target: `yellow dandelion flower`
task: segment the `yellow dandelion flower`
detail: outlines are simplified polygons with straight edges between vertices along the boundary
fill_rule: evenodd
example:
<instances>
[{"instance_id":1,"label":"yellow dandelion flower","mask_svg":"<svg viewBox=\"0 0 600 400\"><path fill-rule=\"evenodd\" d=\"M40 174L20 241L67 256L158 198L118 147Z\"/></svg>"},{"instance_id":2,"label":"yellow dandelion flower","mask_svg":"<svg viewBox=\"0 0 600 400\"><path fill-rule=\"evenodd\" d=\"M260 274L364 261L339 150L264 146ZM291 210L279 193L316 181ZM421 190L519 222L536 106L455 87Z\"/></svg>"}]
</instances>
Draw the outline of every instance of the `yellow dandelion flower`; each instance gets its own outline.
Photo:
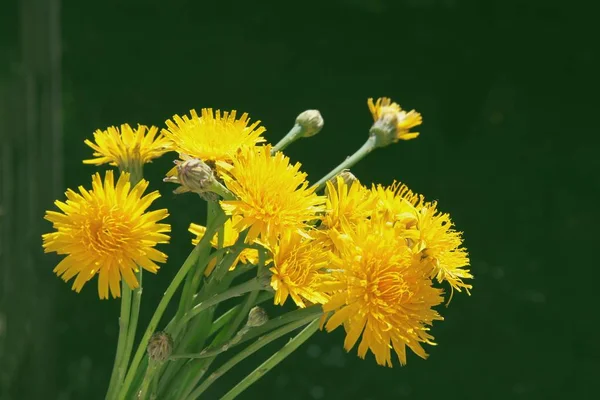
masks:
<instances>
[{"instance_id":1,"label":"yellow dandelion flower","mask_svg":"<svg viewBox=\"0 0 600 400\"><path fill-rule=\"evenodd\" d=\"M79 292L87 281L98 275L98 292L101 299L109 298L109 289L114 298L120 296L120 281L122 277L131 289L139 286L134 272L139 271L138 265L155 274L159 268L155 262L165 263L167 256L154 248L157 243L168 243L169 237L165 232L170 232L170 225L157 222L168 216L167 209L145 212L154 200L161 196L155 191L143 196L148 185L148 181L142 180L132 188L129 180L130 174L122 172L115 186L112 171L107 171L103 182L98 172L92 178L92 191L79 186L79 193L70 189L66 192L67 202L55 201L56 206L63 212L47 211L44 218L52 222L56 231L42 235L45 252L55 252L66 257L53 269L65 282L76 276L72 289Z\"/></svg>"},{"instance_id":2,"label":"yellow dandelion flower","mask_svg":"<svg viewBox=\"0 0 600 400\"><path fill-rule=\"evenodd\" d=\"M433 308L442 302L442 291L433 287L428 275L424 269L414 267L412 263L412 252L403 239L398 237L395 230L387 224L376 221L365 220L357 225L355 230L347 232L345 238L337 241L340 257L332 256L332 277L337 281L336 291L331 297L330 301L323 306L325 312L334 312L325 325L328 332L343 324L346 331L344 346L347 351L352 350L362 333L362 338L358 347L358 356L364 358L368 350L373 353L378 364L392 366L391 353L390 348L394 349L402 365L406 364L406 345L420 357L427 358L421 343L434 344L428 330L433 321L443 319Z\"/></svg>"},{"instance_id":3,"label":"yellow dandelion flower","mask_svg":"<svg viewBox=\"0 0 600 400\"><path fill-rule=\"evenodd\" d=\"M372 197L367 189L357 181L349 185L345 182L343 178L338 176L335 183L328 180L326 190L326 211L322 219L322 225L331 228L340 228L347 225L353 225L357 222L367 218L372 212L372 210L376 203L376 199Z\"/></svg>"},{"instance_id":4,"label":"yellow dandelion flower","mask_svg":"<svg viewBox=\"0 0 600 400\"><path fill-rule=\"evenodd\" d=\"M437 212L437 203L425 203L419 208L417 228L420 234L415 246L419 260L430 268L432 275L440 282L446 281L455 289L460 292L463 287L468 294L473 285L464 283L462 279L472 279L473 275L466 268L469 264L468 252L462 246L462 240L461 233L454 230L449 214Z\"/></svg>"},{"instance_id":5,"label":"yellow dandelion flower","mask_svg":"<svg viewBox=\"0 0 600 400\"><path fill-rule=\"evenodd\" d=\"M235 222L231 219L228 219L225 223L223 229L223 247L233 246L237 241L240 233L234 229ZM245 249L240 252L239 256L235 259L230 268L231 271L236 267L239 262L254 264L258 264L258 251L255 249ZM191 240L194 246L198 244L206 232L206 227L197 224L191 223L188 229L188 231L197 236ZM213 270L216 264L216 259L212 257L205 271L205 276L208 276ZM211 240L211 244L214 248L218 248L218 231Z\"/></svg>"},{"instance_id":6,"label":"yellow dandelion flower","mask_svg":"<svg viewBox=\"0 0 600 400\"><path fill-rule=\"evenodd\" d=\"M303 308L311 304L324 304L329 298L326 293L327 287L327 282L331 279L331 275L324 270L329 262L329 252L316 241L307 239L296 232L286 231L281 237L277 244L273 249L273 266L269 269L272 273L271 286L275 290L274 303L283 306L289 295L298 307Z\"/></svg>"},{"instance_id":7,"label":"yellow dandelion flower","mask_svg":"<svg viewBox=\"0 0 600 400\"><path fill-rule=\"evenodd\" d=\"M417 207L423 202L423 198L420 194L415 194L405 185L395 181L391 186L374 185L371 189L371 197L375 204L374 211L371 217L405 229L407 238L417 239L419 232L408 232L411 228L416 229L417 219Z\"/></svg>"},{"instance_id":8,"label":"yellow dandelion flower","mask_svg":"<svg viewBox=\"0 0 600 400\"><path fill-rule=\"evenodd\" d=\"M390 98L384 97L379 99L374 103L372 98L368 98L368 105L375 122L387 115L390 115L394 117L396 128L396 139L409 140L418 137L419 132L409 132L410 129L421 124L422 122L422 115L414 110L406 112L396 103L392 102Z\"/></svg>"},{"instance_id":9,"label":"yellow dandelion flower","mask_svg":"<svg viewBox=\"0 0 600 400\"><path fill-rule=\"evenodd\" d=\"M336 249L334 245L335 237L339 236L345 229L351 229L356 223L369 217L373 211L376 204L376 199L370 195L369 190L357 181L347 183L341 176L337 176L334 180L328 181L325 192L326 198L326 210L322 217L322 222L315 234L315 238L323 243L324 246L331 251L336 252Z\"/></svg>"},{"instance_id":10,"label":"yellow dandelion flower","mask_svg":"<svg viewBox=\"0 0 600 400\"><path fill-rule=\"evenodd\" d=\"M265 127L259 126L260 120L249 125L248 113L244 113L240 118L236 120L236 111L224 112L217 110L215 114L211 108L201 109L201 113L199 117L194 109L190 111L190 117L175 115L172 120L166 120L168 129L163 129L162 133L173 142L175 151L205 161L230 161L241 147L252 146L265 141L261 135L265 132Z\"/></svg>"},{"instance_id":11,"label":"yellow dandelion flower","mask_svg":"<svg viewBox=\"0 0 600 400\"><path fill-rule=\"evenodd\" d=\"M278 152L271 156L271 146L244 147L230 163L217 163L226 187L236 196L237 200L221 201L221 205L226 214L241 218L234 227L238 232L250 227L246 240L250 244L258 238L265 242L274 243L282 232L293 229L304 236L308 221L318 219L317 214L323 211L325 199L314 193L314 188L309 188L305 173L300 172L300 163L290 165L289 158Z\"/></svg>"},{"instance_id":12,"label":"yellow dandelion flower","mask_svg":"<svg viewBox=\"0 0 600 400\"><path fill-rule=\"evenodd\" d=\"M94 134L94 141L87 140L83 141L94 150L93 154L95 158L82 161L86 164L100 165L107 163L114 166L118 166L121 170L130 171L134 168L140 168L143 164L151 162L154 159L159 157L170 150L170 141L160 134L157 136L158 128L153 126L149 128L138 124L138 128L134 130L127 124L122 124L120 128L116 127L108 127L105 131L97 130Z\"/></svg>"}]
</instances>

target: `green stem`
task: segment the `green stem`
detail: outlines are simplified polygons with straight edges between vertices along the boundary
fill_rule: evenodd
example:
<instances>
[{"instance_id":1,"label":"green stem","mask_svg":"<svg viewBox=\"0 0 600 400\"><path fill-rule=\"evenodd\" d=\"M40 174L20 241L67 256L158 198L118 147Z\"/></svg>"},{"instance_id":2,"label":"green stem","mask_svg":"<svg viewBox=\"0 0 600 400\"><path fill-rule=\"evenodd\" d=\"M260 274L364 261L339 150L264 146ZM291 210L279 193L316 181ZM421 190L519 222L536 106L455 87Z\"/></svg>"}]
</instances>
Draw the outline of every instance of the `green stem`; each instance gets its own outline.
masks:
<instances>
[{"instance_id":1,"label":"green stem","mask_svg":"<svg viewBox=\"0 0 600 400\"><path fill-rule=\"evenodd\" d=\"M207 227L206 234L190 254L168 287L159 303L151 320L138 346L123 385L119 393L119 399L125 399L132 382L136 374L140 362L146 350L147 345L171 299L193 265L195 264L199 254L203 249L210 245L210 239L218 226L224 223L227 217L223 215L217 218L212 225Z\"/></svg>"},{"instance_id":2,"label":"green stem","mask_svg":"<svg viewBox=\"0 0 600 400\"><path fill-rule=\"evenodd\" d=\"M108 389L106 398L111 399L116 395L123 380L129 360L135 334L139 312L139 297L136 295L133 300L133 308L132 305L132 291L123 279L122 282L122 290L121 305L119 321L119 332L116 355ZM121 166L121 172L125 171L130 173L129 181L133 187L143 178L143 164L139 163ZM139 270L139 286L138 290L140 297L142 288L141 275L141 267Z\"/></svg>"},{"instance_id":3,"label":"green stem","mask_svg":"<svg viewBox=\"0 0 600 400\"><path fill-rule=\"evenodd\" d=\"M275 154L278 151L282 151L288 146L296 140L302 137L304 129L301 125L295 124L291 130L271 149L271 154Z\"/></svg>"},{"instance_id":4,"label":"green stem","mask_svg":"<svg viewBox=\"0 0 600 400\"><path fill-rule=\"evenodd\" d=\"M181 296L178 309L176 315L176 319L178 319L188 311L191 305L193 293L194 293L194 281L198 280L199 281L204 271L198 271L202 268L197 268L193 271L191 271L187 274ZM207 201L207 217L206 226L208 227L212 222L216 215L215 202ZM202 255L200 255L198 260L202 260ZM210 251L210 246L207 250Z\"/></svg>"},{"instance_id":5,"label":"green stem","mask_svg":"<svg viewBox=\"0 0 600 400\"><path fill-rule=\"evenodd\" d=\"M315 188L315 192L321 190L325 186L326 182L345 169L349 169L376 148L376 136L370 136L368 140L364 143L360 149L356 151L353 155L349 157L345 160L316 183L312 186Z\"/></svg>"},{"instance_id":6,"label":"green stem","mask_svg":"<svg viewBox=\"0 0 600 400\"><path fill-rule=\"evenodd\" d=\"M297 336L292 339L280 350L258 367L221 398L221 400L232 400L240 394L247 388L258 380L293 352L313 335L319 328L319 320L316 319L300 332Z\"/></svg>"},{"instance_id":7,"label":"green stem","mask_svg":"<svg viewBox=\"0 0 600 400\"><path fill-rule=\"evenodd\" d=\"M233 344L229 345L229 342L215 349L210 349L208 348L198 353L189 353L175 354L170 357L172 359L197 359L213 357L236 346L254 338L264 335L267 332L299 320L304 320L310 317L315 317L323 314L321 305L314 305L310 307L293 311L276 318L268 321L264 324L258 327L252 328L246 331L240 339Z\"/></svg>"},{"instance_id":8,"label":"green stem","mask_svg":"<svg viewBox=\"0 0 600 400\"><path fill-rule=\"evenodd\" d=\"M149 361L149 364L146 370L143 381L137 394L136 398L141 400L145 399L151 382L153 379L154 373L158 367L157 363L153 361Z\"/></svg>"},{"instance_id":9,"label":"green stem","mask_svg":"<svg viewBox=\"0 0 600 400\"><path fill-rule=\"evenodd\" d=\"M168 369L162 377L161 375L160 385L158 393L162 396L168 394L173 395L176 390L183 390L188 376L192 371L192 366L188 364L184 369L180 364L178 368L174 368L177 362L168 362ZM207 336L210 337L216 334L226 326L230 326L233 320L240 312L244 304L238 304L227 311L214 321ZM254 303L250 304L248 308L262 303L273 298L273 293L262 291ZM188 334L181 343L180 348L185 349L189 348L188 342L190 338ZM196 384L194 384L187 393L191 392ZM214 348L212 344L208 348Z\"/></svg>"},{"instance_id":10,"label":"green stem","mask_svg":"<svg viewBox=\"0 0 600 400\"><path fill-rule=\"evenodd\" d=\"M206 300L196 305L184 315L181 321L182 324L186 322L204 310L223 301L234 297L238 297L249 292L262 289L262 285L260 279L254 278L249 281L233 287ZM173 331L176 332L177 328Z\"/></svg>"},{"instance_id":11,"label":"green stem","mask_svg":"<svg viewBox=\"0 0 600 400\"><path fill-rule=\"evenodd\" d=\"M251 384L260 378L266 372L276 365L298 347L318 330L319 320L311 316L282 327L268 334L256 341L234 356L225 363L214 372L195 390L186 399L191 400L196 399L203 393L219 378L236 365L266 345L279 338L309 323L309 326L287 344L283 348L237 385L226 396L241 385L243 386L229 399L233 398ZM263 371L260 375L254 376L257 370ZM276 356L279 356L274 360L272 359Z\"/></svg>"},{"instance_id":12,"label":"green stem","mask_svg":"<svg viewBox=\"0 0 600 400\"><path fill-rule=\"evenodd\" d=\"M121 304L119 322L119 331L116 354L114 364L106 397L107 400L114 398L115 394L119 389L119 387L123 380L123 376L121 372L121 367L123 360L127 339L131 309L131 290L126 283L125 280L122 280L122 285Z\"/></svg>"},{"instance_id":13,"label":"green stem","mask_svg":"<svg viewBox=\"0 0 600 400\"><path fill-rule=\"evenodd\" d=\"M132 304L131 309L129 326L125 348L120 367L119 368L119 382L123 381L130 360L136 333L141 303L142 291L142 268L138 267L139 269L137 275L139 286L133 292Z\"/></svg>"},{"instance_id":14,"label":"green stem","mask_svg":"<svg viewBox=\"0 0 600 400\"><path fill-rule=\"evenodd\" d=\"M247 316L250 309L256 302L260 291L256 290L249 294L242 307L235 316L233 322L225 329L219 333L211 343L211 347L219 346L228 342L238 331L242 323ZM185 398L193 389L208 370L212 363L218 355L217 355L197 361L194 365L194 371L187 376L192 375L190 379L186 379L184 388L182 394L179 398ZM266 258L266 254L264 249L259 250L259 263L257 267L257 275L259 275L263 269ZM239 240L244 240L246 234L241 234ZM218 271L212 271L215 273Z\"/></svg>"}]
</instances>

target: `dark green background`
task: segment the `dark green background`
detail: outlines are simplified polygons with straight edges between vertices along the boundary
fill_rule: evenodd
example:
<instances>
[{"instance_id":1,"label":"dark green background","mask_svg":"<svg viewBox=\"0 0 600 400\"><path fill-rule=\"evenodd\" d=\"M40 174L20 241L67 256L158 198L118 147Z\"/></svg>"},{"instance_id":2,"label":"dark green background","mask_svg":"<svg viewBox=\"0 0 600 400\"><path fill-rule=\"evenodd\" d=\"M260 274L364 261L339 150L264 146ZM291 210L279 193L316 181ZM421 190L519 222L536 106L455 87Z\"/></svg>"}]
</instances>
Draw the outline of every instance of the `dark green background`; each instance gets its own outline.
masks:
<instances>
[{"instance_id":1,"label":"dark green background","mask_svg":"<svg viewBox=\"0 0 600 400\"><path fill-rule=\"evenodd\" d=\"M164 120L193 108L238 109L263 122L268 140L275 143L288 131L298 113L311 107L321 110L326 126L318 136L294 144L286 153L315 181L363 144L372 121L366 105L367 97L389 96L407 108L416 108L424 117L419 139L380 149L352 170L365 184L401 181L439 203L440 209L451 214L469 249L475 278L472 296L456 295L449 308L440 309L446 320L433 326L438 347L429 347L430 358L426 362L411 354L406 367L379 368L370 355L364 361L342 351L343 333L319 334L240 398L285 399L542 399L591 398L600 375L597 298L598 186L598 72L597 15L587 2L472 0L376 0L220 2L165 0L91 2L64 0L62 12L66 187L88 186L94 168L80 163L92 153L82 142L96 129L125 122L164 125ZM56 362L46 367L57 371L56 393L46 393L49 399L102 399L109 376L116 341L118 301L98 301L95 280L78 295L58 279L51 280L58 294L54 324L46 328L57 336ZM170 208L173 239L165 250L171 258L156 277L145 278L143 324L189 249L187 223L203 219L203 211L194 195L173 196L172 187L159 181L172 160L170 155L148 166L146 176L164 196L155 205ZM220 380L207 398L215 398L234 383L240 374ZM11 17L5 17L1 35L9 35L17 25ZM259 363L259 356L235 371L243 375ZM8 7L5 16L17 11Z\"/></svg>"}]
</instances>

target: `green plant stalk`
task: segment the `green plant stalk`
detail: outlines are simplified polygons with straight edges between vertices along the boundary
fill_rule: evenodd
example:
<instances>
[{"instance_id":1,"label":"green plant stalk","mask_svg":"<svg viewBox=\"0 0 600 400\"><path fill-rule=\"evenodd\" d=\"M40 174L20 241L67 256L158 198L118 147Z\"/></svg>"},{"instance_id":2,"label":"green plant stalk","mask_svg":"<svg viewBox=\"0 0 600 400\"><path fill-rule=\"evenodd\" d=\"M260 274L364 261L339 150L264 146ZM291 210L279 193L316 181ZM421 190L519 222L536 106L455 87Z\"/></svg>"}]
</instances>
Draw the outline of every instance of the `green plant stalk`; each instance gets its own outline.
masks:
<instances>
[{"instance_id":1,"label":"green plant stalk","mask_svg":"<svg viewBox=\"0 0 600 400\"><path fill-rule=\"evenodd\" d=\"M163 398L167 393L172 394L176 389L174 388L183 388L183 381L187 381L187 376L190 372L190 368L188 368L182 373L177 373L183 366L180 360L180 364L176 367L177 362L170 362L165 373L161 378L160 385L158 392ZM230 324L243 306L243 304L238 304L224 313L211 324L209 333L207 334L207 338L214 335L226 326ZM251 306L260 304L268 300L272 299L273 295L271 292L259 292L259 296ZM188 348L187 342L189 341L189 337L186 337L182 343L181 348ZM178 374L174 377L172 376L176 373ZM199 319L196 317L195 321Z\"/></svg>"},{"instance_id":2,"label":"green plant stalk","mask_svg":"<svg viewBox=\"0 0 600 400\"><path fill-rule=\"evenodd\" d=\"M266 345L279 338L309 323L311 324L297 336L293 339L278 352L274 355L280 355L276 362L271 361L272 357L259 368L263 367L268 361L266 372L276 365L311 336L318 328L318 319L314 319L314 316L310 316L279 328L267 334L244 349L234 356L206 378L207 379L187 397L187 400L192 400L197 398L209 388L215 381L240 362L256 352ZM238 394L244 389L259 378L262 374L246 384ZM247 381L252 374L240 382L241 383ZM289 344L296 345L292 348ZM239 383L234 389L240 385Z\"/></svg>"},{"instance_id":3,"label":"green plant stalk","mask_svg":"<svg viewBox=\"0 0 600 400\"><path fill-rule=\"evenodd\" d=\"M150 384L153 379L154 374L159 365L155 362L150 361L145 374L139 390L136 396L137 399L142 400L146 398L147 394Z\"/></svg>"},{"instance_id":4,"label":"green plant stalk","mask_svg":"<svg viewBox=\"0 0 600 400\"><path fill-rule=\"evenodd\" d=\"M169 332L176 342L180 342L178 346L179 349L189 348L191 341L203 341L206 337L198 337L199 331L193 330L194 336L189 335L185 336L185 330L188 325L189 320L199 315L204 311L213 307L221 302L231 298L240 296L249 291L253 291L260 287L260 283L256 278L245 283L224 291L218 290L218 294L205 300L197 304L177 321L177 323L169 324L166 330ZM163 376L167 382L181 367L180 363L174 362L167 366L168 372L168 376ZM246 245L237 245L238 250L222 261L229 264L231 264ZM209 259L203 261L206 265L211 258L218 256L217 253L223 254L229 249L219 249L209 257ZM206 326L210 326L212 321L212 312L210 319L206 321L203 321ZM228 278L224 284L225 287L229 287L232 279ZM163 368L159 368L155 372L162 374ZM182 341L176 339L180 337L184 337ZM193 323L195 324L199 323L200 319ZM198 343L193 344L198 345Z\"/></svg>"},{"instance_id":5,"label":"green plant stalk","mask_svg":"<svg viewBox=\"0 0 600 400\"><path fill-rule=\"evenodd\" d=\"M315 188L315 192L321 190L325 186L326 182L345 169L349 169L357 163L363 158L376 148L376 136L370 136L368 140L362 145L362 147L322 178L312 186Z\"/></svg>"},{"instance_id":6,"label":"green plant stalk","mask_svg":"<svg viewBox=\"0 0 600 400\"><path fill-rule=\"evenodd\" d=\"M303 136L304 130L301 125L295 124L291 130L271 149L271 154L275 154L278 151L282 151L292 143Z\"/></svg>"},{"instance_id":7,"label":"green plant stalk","mask_svg":"<svg viewBox=\"0 0 600 400\"><path fill-rule=\"evenodd\" d=\"M236 297L238 297L246 293L262 289L262 285L259 279L255 278L233 287L225 291L213 296L206 300L201 302L195 306L183 316L178 325L174 329L172 335L176 336L186 323L191 319L206 309L223 301Z\"/></svg>"},{"instance_id":8,"label":"green plant stalk","mask_svg":"<svg viewBox=\"0 0 600 400\"><path fill-rule=\"evenodd\" d=\"M255 303L259 293L257 290L249 294L240 311L236 314L232 323L211 342L211 347L220 346L230 341L233 336L238 332L242 323L246 318L250 309ZM218 355L209 358L200 360L194 364L195 373L185 386L185 388L180 398L186 398L208 370ZM266 251L263 249L259 251L259 261L257 267L257 276L260 276L265 266L266 258ZM246 234L241 234L239 240L244 240Z\"/></svg>"},{"instance_id":9,"label":"green plant stalk","mask_svg":"<svg viewBox=\"0 0 600 400\"><path fill-rule=\"evenodd\" d=\"M288 342L284 347L272 356L243 379L227 393L220 400L231 400L235 398L251 385L261 378L274 367L287 357L312 336L319 328L319 320L315 319L295 337Z\"/></svg>"},{"instance_id":10,"label":"green plant stalk","mask_svg":"<svg viewBox=\"0 0 600 400\"><path fill-rule=\"evenodd\" d=\"M196 262L198 256L205 247L210 246L210 239L218 226L224 223L227 217L223 215L218 217L213 224L207 227L206 235L202 239L190 254L172 281L158 305L152 318L138 346L118 397L120 399L125 399L136 373L140 362L146 350L147 345L171 299L191 268Z\"/></svg>"},{"instance_id":11,"label":"green plant stalk","mask_svg":"<svg viewBox=\"0 0 600 400\"><path fill-rule=\"evenodd\" d=\"M191 305L193 293L194 293L193 283L199 276L203 275L204 271L198 271L202 268L197 268L194 270L189 272L186 277L180 300L178 309L176 315L176 319L178 319L188 311ZM206 226L208 227L212 222L216 215L215 203L207 200L207 219ZM202 260L204 254L200 254L198 259ZM210 246L206 251L210 252Z\"/></svg>"},{"instance_id":12,"label":"green plant stalk","mask_svg":"<svg viewBox=\"0 0 600 400\"><path fill-rule=\"evenodd\" d=\"M140 294L134 297L132 307L132 291L123 279L122 286L121 305L119 321L119 332L116 355L108 389L106 398L111 399L115 396L123 380L129 361L131 350L135 336L139 311L139 306L142 288L141 275L142 268L139 266L139 286L136 292ZM134 163L131 165L126 165L120 168L121 172L130 172L129 180L131 185L134 186L143 178L143 164L139 163Z\"/></svg>"},{"instance_id":13,"label":"green plant stalk","mask_svg":"<svg viewBox=\"0 0 600 400\"><path fill-rule=\"evenodd\" d=\"M119 331L116 354L112 372L106 397L107 400L113 399L123 379L120 369L124 355L127 339L131 309L131 291L124 280L122 280L122 284L121 303L119 321Z\"/></svg>"},{"instance_id":14,"label":"green plant stalk","mask_svg":"<svg viewBox=\"0 0 600 400\"><path fill-rule=\"evenodd\" d=\"M161 396L172 395L183 388L179 384L173 389L168 392L164 392L166 386L173 386L175 382L169 382L176 373L175 381L180 381L184 375L186 377L189 370L187 367L183 374L178 371L185 365L180 361L169 362L164 378L161 374ZM202 292L195 296L197 298L194 302L195 306L206 300L211 293L221 293L229 288L234 278L239 275L236 271L226 273L226 278L219 285L209 292L206 290L208 285L206 285L202 288ZM192 335L188 333L184 335L180 335L179 343L177 348L180 352L182 349L203 348L206 337L198 338L196 334ZM209 320L204 320L205 309L199 315L193 318L191 325L187 330L191 332L195 332L201 322L206 326L210 326L212 321L212 312ZM174 333L176 329L180 329L178 325L183 323L187 327L189 324L181 319L177 324L171 322L166 330ZM210 260L219 253L223 254L230 249L235 247L235 245L225 249L220 249L211 254ZM232 263L238 256L234 255L222 261ZM207 309L214 311L215 305Z\"/></svg>"},{"instance_id":15,"label":"green plant stalk","mask_svg":"<svg viewBox=\"0 0 600 400\"><path fill-rule=\"evenodd\" d=\"M195 359L208 358L219 354L245 342L252 339L263 335L272 330L299 320L304 320L310 317L314 317L322 315L323 311L321 305L314 305L307 308L299 309L285 314L274 319L268 321L264 324L258 327L252 328L245 333L240 340L233 345L224 350L221 346L218 348L212 350L206 349L198 353L186 353L174 354L169 358L174 359Z\"/></svg>"},{"instance_id":16,"label":"green plant stalk","mask_svg":"<svg viewBox=\"0 0 600 400\"><path fill-rule=\"evenodd\" d=\"M212 321L212 314L214 311L214 306L220 302L239 295L234 293L236 288L232 288L231 292L221 292L216 296L203 303L201 307L195 307L197 316L204 315L203 311L209 310L213 308L212 312L207 317L208 319L203 321L205 326L210 326ZM162 374L164 364L155 368L149 372L147 371L144 379L150 383L157 383L156 373L160 378L169 379L182 366L177 363L169 363L167 365L169 376L167 377ZM186 314L178 320L174 319L170 322L165 330L170 333L174 340L181 336L188 324L188 320L186 318ZM178 348L185 348L189 345L191 340L202 341L205 339L206 335L197 330L190 333L187 337L183 336L183 340L179 343ZM212 257L212 255L207 259L201 261L205 266ZM193 321L196 325L201 322L202 318ZM231 281L229 279L224 286L229 287ZM244 290L243 284L236 290ZM199 265L200 270L204 270L203 265ZM250 285L250 289L254 289L255 285ZM222 249L221 254L228 250ZM203 343L198 345L202 347ZM198 337L199 333L202 337ZM138 397L141 399L144 397Z\"/></svg>"},{"instance_id":17,"label":"green plant stalk","mask_svg":"<svg viewBox=\"0 0 600 400\"><path fill-rule=\"evenodd\" d=\"M130 360L138 324L142 293L142 268L139 267L137 275L139 284L138 288L133 290L133 294L130 318L128 333L122 362L119 368L119 381L121 382L125 375Z\"/></svg>"}]
</instances>

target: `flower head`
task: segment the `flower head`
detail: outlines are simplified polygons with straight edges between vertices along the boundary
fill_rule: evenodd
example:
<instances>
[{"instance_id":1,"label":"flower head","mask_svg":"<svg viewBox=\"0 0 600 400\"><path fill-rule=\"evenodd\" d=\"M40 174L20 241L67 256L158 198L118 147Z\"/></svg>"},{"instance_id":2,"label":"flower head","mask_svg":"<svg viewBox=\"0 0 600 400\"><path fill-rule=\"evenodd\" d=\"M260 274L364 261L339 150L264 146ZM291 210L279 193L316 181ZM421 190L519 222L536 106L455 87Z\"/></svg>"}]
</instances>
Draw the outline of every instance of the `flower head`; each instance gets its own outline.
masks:
<instances>
[{"instance_id":1,"label":"flower head","mask_svg":"<svg viewBox=\"0 0 600 400\"><path fill-rule=\"evenodd\" d=\"M378 364L392 366L390 348L394 349L403 366L406 362L406 345L418 355L425 358L426 354L420 343L432 343L433 337L428 334L428 327L433 321L442 319L432 307L442 303L442 291L433 287L427 271L412 264L412 252L393 227L379 221L366 220L359 223L354 231L348 231L345 237L340 236L337 241L339 256L332 257L333 277L337 283L337 290L323 307L325 312L334 312L326 324L326 328L329 332L342 324L346 330L345 349L349 351L363 334L358 349L358 355L363 359L369 349L374 354Z\"/></svg>"},{"instance_id":2,"label":"flower head","mask_svg":"<svg viewBox=\"0 0 600 400\"><path fill-rule=\"evenodd\" d=\"M424 204L418 208L418 220L417 227L419 235L414 247L418 261L425 264L431 272L432 277L436 277L439 282L447 281L452 288L460 292L462 287L468 292L473 286L463 282L463 279L472 279L473 275L466 268L469 264L468 252L462 246L461 232L455 231L449 215L437 211L437 204L433 202Z\"/></svg>"},{"instance_id":3,"label":"flower head","mask_svg":"<svg viewBox=\"0 0 600 400\"><path fill-rule=\"evenodd\" d=\"M418 194L414 194L407 186L399 182L394 182L391 186L374 185L371 189L371 197L375 203L374 211L371 218L382 220L390 224L401 224L405 229L416 228L417 218L417 207L423 203L423 196Z\"/></svg>"},{"instance_id":4,"label":"flower head","mask_svg":"<svg viewBox=\"0 0 600 400\"><path fill-rule=\"evenodd\" d=\"M146 126L140 125L134 130L127 124L122 124L120 128L114 127L108 127L105 131L97 130L94 134L94 141L87 140L83 141L94 150L93 154L96 158L84 160L84 164L92 164L99 165L107 163L114 166L118 166L121 170L130 171L134 168L138 168L142 165L150 162L154 159L159 157L170 150L170 141L161 134L157 136L158 128L153 126L148 129Z\"/></svg>"},{"instance_id":5,"label":"flower head","mask_svg":"<svg viewBox=\"0 0 600 400\"><path fill-rule=\"evenodd\" d=\"M271 156L271 146L243 147L230 163L217 163L226 186L237 198L237 200L220 201L225 214L242 217L235 227L239 232L250 227L246 240L249 244L258 238L266 242L274 243L278 236L287 230L293 230L306 237L307 222L318 218L317 213L323 211L324 198L315 194L313 188L309 188L305 173L300 172L300 162L290 166L289 158L278 152Z\"/></svg>"},{"instance_id":6,"label":"flower head","mask_svg":"<svg viewBox=\"0 0 600 400\"><path fill-rule=\"evenodd\" d=\"M190 117L175 115L172 120L165 121L169 129L163 129L162 133L173 142L175 151L200 159L205 162L224 161L230 161L239 149L246 146L252 146L265 141L261 135L265 132L265 127L259 126L260 120L249 125L248 113L244 113L238 120L235 111L221 113L218 109L215 114L211 108L201 110L201 114L199 117L194 109L190 111Z\"/></svg>"},{"instance_id":7,"label":"flower head","mask_svg":"<svg viewBox=\"0 0 600 400\"><path fill-rule=\"evenodd\" d=\"M198 159L190 157L184 154L180 154L183 160L175 160L176 167L168 172L166 177L162 180L166 182L176 183L180 185L173 193L178 194L189 192L195 192L199 194L209 193L215 182L213 170L209 165Z\"/></svg>"},{"instance_id":8,"label":"flower head","mask_svg":"<svg viewBox=\"0 0 600 400\"><path fill-rule=\"evenodd\" d=\"M353 225L369 216L372 212L376 204L376 199L372 197L367 189L357 181L347 184L342 176L337 176L334 180L326 182L326 211L322 219L322 225L330 228L341 228L342 226Z\"/></svg>"},{"instance_id":9,"label":"flower head","mask_svg":"<svg viewBox=\"0 0 600 400\"><path fill-rule=\"evenodd\" d=\"M398 140L408 140L416 138L419 134L418 132L409 132L410 129L421 124L422 120L422 115L414 110L406 112L396 103L392 102L390 98L383 97L378 99L374 104L372 97L368 99L368 105L375 122L381 121L386 127L388 124L393 126L392 135L386 142L394 142Z\"/></svg>"},{"instance_id":10,"label":"flower head","mask_svg":"<svg viewBox=\"0 0 600 400\"><path fill-rule=\"evenodd\" d=\"M319 241L307 239L296 232L287 231L273 248L273 266L269 269L272 273L271 286L275 291L275 304L283 305L289 295L298 307L306 308L306 302L314 304L322 304L328 301L327 284L331 277L325 270L329 261L329 252L321 246Z\"/></svg>"},{"instance_id":11,"label":"flower head","mask_svg":"<svg viewBox=\"0 0 600 400\"><path fill-rule=\"evenodd\" d=\"M98 172L92 178L92 191L79 186L79 193L69 189L66 193L67 202L55 201L56 206L63 212L47 211L45 218L51 222L56 231L42 235L45 252L53 252L66 255L53 271L65 281L75 277L73 288L78 293L87 281L98 275L98 291L101 299L107 299L110 291L113 297L120 297L120 281L122 277L130 288L136 288L138 284L135 274L141 267L155 274L159 268L155 262L166 262L167 255L153 248L159 243L167 243L170 237L164 233L170 231L170 225L157 222L168 216L167 209L145 212L152 202L161 196L155 191L143 196L149 182L142 180L132 189L128 173L122 173L115 186L112 171L107 171L103 183Z\"/></svg>"},{"instance_id":12,"label":"flower head","mask_svg":"<svg viewBox=\"0 0 600 400\"><path fill-rule=\"evenodd\" d=\"M224 224L223 229L223 242L220 247L232 246L238 241L239 233L234 227L235 223L232 219L228 219ZM234 270L237 265L240 262L244 263L257 264L258 260L258 251L255 249L243 249L230 267L230 270ZM206 227L197 224L191 223L188 229L188 231L197 236L192 241L192 245L197 245L204 235L206 231ZM207 277L213 270L216 264L216 259L212 258L204 272ZM211 241L211 245L215 248L219 248L219 232L216 232Z\"/></svg>"}]
</instances>

